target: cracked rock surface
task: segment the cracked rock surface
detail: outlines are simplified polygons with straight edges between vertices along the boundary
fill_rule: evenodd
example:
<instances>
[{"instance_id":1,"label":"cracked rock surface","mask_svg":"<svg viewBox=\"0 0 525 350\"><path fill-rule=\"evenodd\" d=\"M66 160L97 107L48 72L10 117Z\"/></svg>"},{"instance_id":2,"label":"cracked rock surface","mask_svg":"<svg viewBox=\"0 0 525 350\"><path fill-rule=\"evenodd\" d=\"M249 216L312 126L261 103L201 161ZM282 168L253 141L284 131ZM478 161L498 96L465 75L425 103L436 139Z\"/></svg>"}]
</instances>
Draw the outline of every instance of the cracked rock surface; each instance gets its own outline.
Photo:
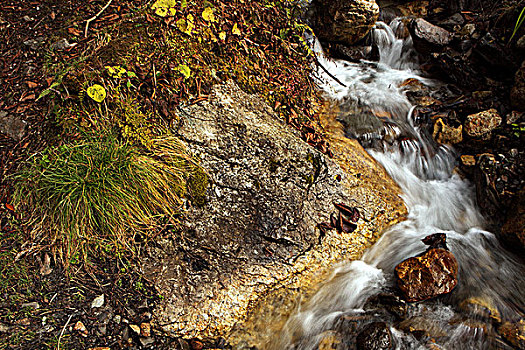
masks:
<instances>
[{"instance_id":1,"label":"cracked rock surface","mask_svg":"<svg viewBox=\"0 0 525 350\"><path fill-rule=\"evenodd\" d=\"M178 133L193 153L198 156L209 177L205 203L200 206L190 204L183 223L185 228L175 239L160 242L150 253L143 266L147 276L164 297L155 313L155 322L170 334L186 337L223 337L232 344L261 345L278 327L293 307L298 295L309 295L335 263L358 258L386 227L402 219L406 213L398 188L381 167L353 140L345 139L334 118L325 125L335 156L331 160L301 140L298 133L290 127L259 97L242 92L237 86L230 82L215 87L207 102L185 108L183 112L184 124ZM329 221L330 214L336 211L334 204L341 202L359 208L361 215L357 230L351 233L341 233L331 230L324 234L316 227L318 223Z\"/></svg>"}]
</instances>

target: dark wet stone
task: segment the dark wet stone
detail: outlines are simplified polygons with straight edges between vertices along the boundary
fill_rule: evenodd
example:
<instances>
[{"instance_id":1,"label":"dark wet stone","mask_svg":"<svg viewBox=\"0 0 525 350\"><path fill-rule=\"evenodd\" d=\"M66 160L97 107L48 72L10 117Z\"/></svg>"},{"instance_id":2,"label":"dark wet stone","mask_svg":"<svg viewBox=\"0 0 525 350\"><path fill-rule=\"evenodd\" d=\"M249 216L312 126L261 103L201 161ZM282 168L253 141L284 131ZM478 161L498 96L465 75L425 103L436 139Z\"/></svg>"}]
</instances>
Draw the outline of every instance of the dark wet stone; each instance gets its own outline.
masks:
<instances>
[{"instance_id":1,"label":"dark wet stone","mask_svg":"<svg viewBox=\"0 0 525 350\"><path fill-rule=\"evenodd\" d=\"M423 241L425 244L430 245L426 252L419 256L408 258L396 266L395 271L398 286L406 300L410 302L422 301L428 299L451 292L457 283L458 264L454 256L446 247L445 234L440 233L428 236Z\"/></svg>"},{"instance_id":2,"label":"dark wet stone","mask_svg":"<svg viewBox=\"0 0 525 350\"><path fill-rule=\"evenodd\" d=\"M511 91L510 98L511 96L511 103L514 108L520 111L525 111L525 61L523 61L519 70L516 72L514 85Z\"/></svg>"},{"instance_id":3,"label":"dark wet stone","mask_svg":"<svg viewBox=\"0 0 525 350\"><path fill-rule=\"evenodd\" d=\"M523 350L525 349L525 320L521 320L518 322L513 323L509 322L506 322L498 328L498 332L504 339L518 349Z\"/></svg>"},{"instance_id":4,"label":"dark wet stone","mask_svg":"<svg viewBox=\"0 0 525 350\"><path fill-rule=\"evenodd\" d=\"M452 36L450 32L442 28L432 24L421 18L418 18L409 23L409 31L412 36L415 48L420 54L425 55L439 50L450 43Z\"/></svg>"},{"instance_id":5,"label":"dark wet stone","mask_svg":"<svg viewBox=\"0 0 525 350\"><path fill-rule=\"evenodd\" d=\"M517 67L513 60L513 53L500 44L491 33L486 33L476 44L473 49L473 53L476 59L476 66L489 76L495 79L506 79L510 78L517 68Z\"/></svg>"},{"instance_id":6,"label":"dark wet stone","mask_svg":"<svg viewBox=\"0 0 525 350\"><path fill-rule=\"evenodd\" d=\"M442 21L438 22L439 26L449 31L455 31L456 29L457 28L465 23L465 21L463 17L460 13L455 13L455 14Z\"/></svg>"},{"instance_id":7,"label":"dark wet stone","mask_svg":"<svg viewBox=\"0 0 525 350\"><path fill-rule=\"evenodd\" d=\"M501 230L500 237L503 242L514 250L523 254L525 254L525 189L522 189L511 204L511 208L515 208L509 214Z\"/></svg>"},{"instance_id":8,"label":"dark wet stone","mask_svg":"<svg viewBox=\"0 0 525 350\"><path fill-rule=\"evenodd\" d=\"M382 322L374 322L365 326L362 330L357 337L357 350L388 350L393 348L392 335L386 323Z\"/></svg>"},{"instance_id":9,"label":"dark wet stone","mask_svg":"<svg viewBox=\"0 0 525 350\"><path fill-rule=\"evenodd\" d=\"M328 43L323 47L326 47L325 51L329 54L329 56L334 58L341 59L352 62L358 62L363 59L376 61L379 60L379 53L376 46L367 45L349 46L342 44L337 43L333 44Z\"/></svg>"},{"instance_id":10,"label":"dark wet stone","mask_svg":"<svg viewBox=\"0 0 525 350\"><path fill-rule=\"evenodd\" d=\"M438 77L443 81L450 82L467 89L471 89L475 87L483 86L485 78L470 65L466 57L449 48L445 48L442 52L431 53L428 57L427 63L422 66L422 69L431 75Z\"/></svg>"},{"instance_id":11,"label":"dark wet stone","mask_svg":"<svg viewBox=\"0 0 525 350\"><path fill-rule=\"evenodd\" d=\"M370 297L365 304L364 309L368 311L368 310L379 309L383 309L387 311L398 319L404 319L406 316L408 307L405 301L396 295L392 294L381 293L377 295Z\"/></svg>"},{"instance_id":12,"label":"dark wet stone","mask_svg":"<svg viewBox=\"0 0 525 350\"><path fill-rule=\"evenodd\" d=\"M438 322L428 317L422 316L416 316L408 319L404 320L397 325L396 328L412 334L418 339L422 339L424 337L431 337L435 338L442 337L447 335L445 330L440 326Z\"/></svg>"}]
</instances>

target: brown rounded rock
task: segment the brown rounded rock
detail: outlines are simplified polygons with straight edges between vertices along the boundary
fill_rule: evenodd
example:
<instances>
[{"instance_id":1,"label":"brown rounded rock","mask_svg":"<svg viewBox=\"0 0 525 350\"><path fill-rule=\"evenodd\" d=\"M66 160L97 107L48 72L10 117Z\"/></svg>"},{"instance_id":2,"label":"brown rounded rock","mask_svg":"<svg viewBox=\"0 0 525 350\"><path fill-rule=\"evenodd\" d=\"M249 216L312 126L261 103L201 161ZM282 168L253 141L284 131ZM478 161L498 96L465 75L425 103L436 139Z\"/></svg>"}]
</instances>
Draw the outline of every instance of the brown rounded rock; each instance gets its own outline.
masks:
<instances>
[{"instance_id":1,"label":"brown rounded rock","mask_svg":"<svg viewBox=\"0 0 525 350\"><path fill-rule=\"evenodd\" d=\"M493 108L491 109L474 114L468 115L465 124L465 130L467 134L472 137L476 137L487 138L493 130L501 124L502 120L496 109Z\"/></svg>"},{"instance_id":2,"label":"brown rounded rock","mask_svg":"<svg viewBox=\"0 0 525 350\"><path fill-rule=\"evenodd\" d=\"M448 293L453 290L457 283L458 263L454 256L446 247L445 238L445 234L435 234L425 238L423 242L431 247L424 253L419 256L408 258L396 266L395 271L398 286L406 300L410 302L420 301L432 298L444 294Z\"/></svg>"},{"instance_id":3,"label":"brown rounded rock","mask_svg":"<svg viewBox=\"0 0 525 350\"><path fill-rule=\"evenodd\" d=\"M352 1L338 0L317 0L314 4L318 13L314 21L314 29L318 37L323 40L341 42L351 45L362 39L369 31L373 27L379 16L379 7L374 0L356 0Z\"/></svg>"}]
</instances>

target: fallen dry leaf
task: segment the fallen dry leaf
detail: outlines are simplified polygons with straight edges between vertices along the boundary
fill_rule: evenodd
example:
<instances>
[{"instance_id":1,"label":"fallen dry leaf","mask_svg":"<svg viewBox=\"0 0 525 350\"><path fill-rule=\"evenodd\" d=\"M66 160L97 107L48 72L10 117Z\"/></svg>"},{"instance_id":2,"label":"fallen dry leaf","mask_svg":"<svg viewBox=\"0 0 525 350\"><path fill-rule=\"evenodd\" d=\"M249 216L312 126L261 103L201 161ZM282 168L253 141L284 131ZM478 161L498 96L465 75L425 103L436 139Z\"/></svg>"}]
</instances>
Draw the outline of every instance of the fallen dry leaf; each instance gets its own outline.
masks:
<instances>
[{"instance_id":1,"label":"fallen dry leaf","mask_svg":"<svg viewBox=\"0 0 525 350\"><path fill-rule=\"evenodd\" d=\"M30 100L34 100L36 97L34 93L30 93L32 94L29 94L20 99L20 102L22 102Z\"/></svg>"},{"instance_id":2,"label":"fallen dry leaf","mask_svg":"<svg viewBox=\"0 0 525 350\"><path fill-rule=\"evenodd\" d=\"M38 87L38 84L31 81L26 81L27 84L29 88L34 88Z\"/></svg>"},{"instance_id":3,"label":"fallen dry leaf","mask_svg":"<svg viewBox=\"0 0 525 350\"><path fill-rule=\"evenodd\" d=\"M83 33L81 31L75 28L71 27L72 28L68 28L68 32L71 34L76 35L74 36L79 36Z\"/></svg>"},{"instance_id":4,"label":"fallen dry leaf","mask_svg":"<svg viewBox=\"0 0 525 350\"><path fill-rule=\"evenodd\" d=\"M40 268L40 273L42 276L46 276L50 274L53 270L50 266L50 256L46 253L44 256L44 260L41 265Z\"/></svg>"}]
</instances>

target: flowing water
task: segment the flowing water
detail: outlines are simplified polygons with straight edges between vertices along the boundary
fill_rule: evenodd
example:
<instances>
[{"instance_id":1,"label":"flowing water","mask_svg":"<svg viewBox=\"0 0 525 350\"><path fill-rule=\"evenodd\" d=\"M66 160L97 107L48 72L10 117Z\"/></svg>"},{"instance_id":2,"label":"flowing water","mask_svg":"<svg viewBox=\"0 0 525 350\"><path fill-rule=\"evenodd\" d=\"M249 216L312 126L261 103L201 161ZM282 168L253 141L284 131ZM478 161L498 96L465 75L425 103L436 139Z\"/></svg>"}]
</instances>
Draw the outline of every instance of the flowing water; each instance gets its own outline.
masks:
<instances>
[{"instance_id":1,"label":"flowing water","mask_svg":"<svg viewBox=\"0 0 525 350\"><path fill-rule=\"evenodd\" d=\"M402 31L400 20L395 20L389 25L378 23L373 31L373 37L380 51L380 62L353 63L325 58L318 42L315 47L320 63L345 86L338 83L323 71L319 72L319 83L330 97L338 101L342 109L380 110L391 115L382 128L371 133L385 140L385 134L392 132L398 135L404 133L411 137L393 138L375 144L381 147L367 150L387 171L402 189L404 200L409 211L408 219L385 232L377 243L365 253L362 259L336 267L331 277L311 299L300 307L289 319L277 342L270 348L281 349L318 349L320 341L328 335L327 331L337 329L346 321L372 314L366 311L365 303L369 297L394 289L393 271L396 265L406 258L419 254L427 248L420 240L432 233L443 232L447 234L447 244L459 263L459 284L453 292L443 297L409 306L407 319L416 322L435 337L434 348L449 349L482 349L505 348L505 344L498 344L490 321L476 322L482 319L479 308L474 311L465 311L458 305L470 298L477 298L493 308L492 317L513 322L523 317L525 296L525 279L524 268L520 262L502 248L493 234L483 230L484 222L476 207L472 185L453 172L457 155L453 149L435 143L419 129L413 117L413 108L400 84L407 79L414 78L429 86L435 86L437 82L420 77L409 38L398 39L394 33ZM396 349L428 349L428 338L416 339L413 335L399 330L394 320L376 311L372 319L385 321L392 332ZM344 348L353 348L350 341Z\"/></svg>"}]
</instances>

